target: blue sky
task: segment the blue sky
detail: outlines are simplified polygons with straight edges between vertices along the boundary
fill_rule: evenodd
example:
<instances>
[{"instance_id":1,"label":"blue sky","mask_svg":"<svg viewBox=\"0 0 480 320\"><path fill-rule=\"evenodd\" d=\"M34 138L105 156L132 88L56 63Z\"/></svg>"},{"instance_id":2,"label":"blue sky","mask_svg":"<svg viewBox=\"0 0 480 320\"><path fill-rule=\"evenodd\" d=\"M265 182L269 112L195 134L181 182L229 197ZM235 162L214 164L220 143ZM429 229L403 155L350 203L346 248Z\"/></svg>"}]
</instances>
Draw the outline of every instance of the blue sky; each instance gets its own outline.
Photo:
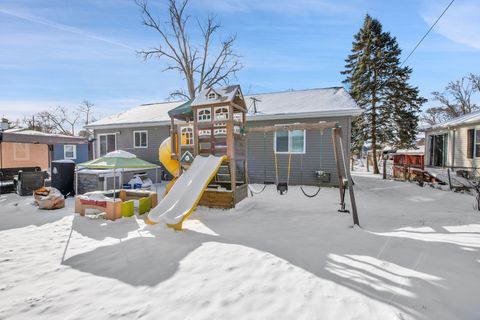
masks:
<instances>
[{"instance_id":1,"label":"blue sky","mask_svg":"<svg viewBox=\"0 0 480 320\"><path fill-rule=\"evenodd\" d=\"M142 26L140 12L132 0L3 0L0 3L0 114L14 119L57 105L74 106L86 98L97 105L97 116L105 116L144 103L164 101L172 90L184 86L180 76L174 72L162 72L164 61L155 59L144 62L134 51L156 46L158 39L156 34ZM405 57L451 0L407 0L403 1L357 0L334 1L328 0L191 0L189 14L200 19L211 13L217 14L223 25L218 38L237 33L236 51L241 55L244 67L234 82L241 83L244 93L252 93L334 86L341 85L344 60L350 50L353 35L359 30L366 12L380 20L386 30L396 36ZM407 62L413 69L412 84L418 86L425 97L430 98L430 91L440 90L450 81L470 72L480 73L480 0L456 0L442 20ZM161 17L166 1L149 0Z\"/></svg>"}]
</instances>

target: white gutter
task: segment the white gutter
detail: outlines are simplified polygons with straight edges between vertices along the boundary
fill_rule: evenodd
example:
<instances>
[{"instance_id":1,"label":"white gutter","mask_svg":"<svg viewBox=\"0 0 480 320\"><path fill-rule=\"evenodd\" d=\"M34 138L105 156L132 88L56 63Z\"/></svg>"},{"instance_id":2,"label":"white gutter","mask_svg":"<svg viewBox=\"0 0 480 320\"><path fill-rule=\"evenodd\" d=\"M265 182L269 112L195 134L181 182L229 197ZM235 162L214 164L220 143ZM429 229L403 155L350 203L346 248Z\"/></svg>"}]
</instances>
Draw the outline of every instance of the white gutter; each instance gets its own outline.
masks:
<instances>
[{"instance_id":1,"label":"white gutter","mask_svg":"<svg viewBox=\"0 0 480 320\"><path fill-rule=\"evenodd\" d=\"M170 121L149 121L147 122L143 121L140 121L136 122L129 122L119 123L97 124L99 125L92 124L85 126L83 128L97 130L102 129L106 129L127 128L148 127L154 127L168 125L170 124Z\"/></svg>"},{"instance_id":2,"label":"white gutter","mask_svg":"<svg viewBox=\"0 0 480 320\"><path fill-rule=\"evenodd\" d=\"M284 119L301 118L316 118L327 117L350 116L355 116L360 115L364 111L361 109L346 109L342 110L338 110L322 111L312 112L294 113L272 114L263 114L247 115L247 119L250 121L256 121Z\"/></svg>"}]
</instances>

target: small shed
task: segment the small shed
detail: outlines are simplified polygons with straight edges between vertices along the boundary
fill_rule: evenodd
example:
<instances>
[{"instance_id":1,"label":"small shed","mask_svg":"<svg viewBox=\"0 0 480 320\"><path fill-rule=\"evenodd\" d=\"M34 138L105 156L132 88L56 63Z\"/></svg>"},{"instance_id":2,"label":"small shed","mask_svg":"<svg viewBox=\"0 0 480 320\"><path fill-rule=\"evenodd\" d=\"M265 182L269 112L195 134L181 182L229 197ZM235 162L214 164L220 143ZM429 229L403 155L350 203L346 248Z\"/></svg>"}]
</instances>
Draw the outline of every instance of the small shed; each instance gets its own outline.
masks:
<instances>
[{"instance_id":1,"label":"small shed","mask_svg":"<svg viewBox=\"0 0 480 320\"><path fill-rule=\"evenodd\" d=\"M394 178L403 180L407 180L414 179L422 174L423 177L424 167L424 147L420 147L419 149L415 149L397 150L395 154L392 155L393 161L393 174Z\"/></svg>"}]
</instances>

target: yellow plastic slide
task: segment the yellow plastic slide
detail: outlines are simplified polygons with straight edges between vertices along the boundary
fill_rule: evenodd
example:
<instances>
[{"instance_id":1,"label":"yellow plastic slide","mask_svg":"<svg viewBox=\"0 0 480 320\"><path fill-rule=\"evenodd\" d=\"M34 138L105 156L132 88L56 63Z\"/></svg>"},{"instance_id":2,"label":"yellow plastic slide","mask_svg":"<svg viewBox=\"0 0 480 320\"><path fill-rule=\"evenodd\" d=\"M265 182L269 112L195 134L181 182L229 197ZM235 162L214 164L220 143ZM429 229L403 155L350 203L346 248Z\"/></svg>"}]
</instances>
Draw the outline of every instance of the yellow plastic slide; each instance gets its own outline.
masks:
<instances>
[{"instance_id":1,"label":"yellow plastic slide","mask_svg":"<svg viewBox=\"0 0 480 320\"><path fill-rule=\"evenodd\" d=\"M179 174L180 165L178 160L171 159L171 138L169 137L162 142L159 148L159 159L162 164L167 171L174 177L167 185L165 194L167 194L174 184Z\"/></svg>"},{"instance_id":2,"label":"yellow plastic slide","mask_svg":"<svg viewBox=\"0 0 480 320\"><path fill-rule=\"evenodd\" d=\"M150 211L147 222L151 224L157 223L163 220L168 226L181 231L183 221L188 218L195 209L209 183L213 179L222 163L227 158L224 156L196 156L189 169L178 178L178 161L176 164L170 159L170 152L168 152L168 157L164 157L165 164L162 160L162 153L169 151L170 147L166 146L162 147L165 143L170 146L170 142L164 141L160 149L160 158L163 165L173 175L177 174L177 178L170 190L164 197L157 206Z\"/></svg>"}]
</instances>

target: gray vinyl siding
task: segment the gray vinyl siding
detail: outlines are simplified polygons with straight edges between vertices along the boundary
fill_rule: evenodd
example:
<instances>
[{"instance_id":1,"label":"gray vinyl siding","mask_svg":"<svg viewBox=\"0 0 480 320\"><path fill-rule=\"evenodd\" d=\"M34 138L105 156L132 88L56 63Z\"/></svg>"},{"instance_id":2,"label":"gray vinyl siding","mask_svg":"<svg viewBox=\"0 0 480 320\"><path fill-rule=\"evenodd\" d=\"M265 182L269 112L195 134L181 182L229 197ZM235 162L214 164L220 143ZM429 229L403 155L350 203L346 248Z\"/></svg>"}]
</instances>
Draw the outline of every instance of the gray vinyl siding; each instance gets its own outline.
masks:
<instances>
[{"instance_id":1,"label":"gray vinyl siding","mask_svg":"<svg viewBox=\"0 0 480 320\"><path fill-rule=\"evenodd\" d=\"M291 170L289 183L292 185L318 185L319 182L315 175L315 171L322 170L330 173L330 182L321 185L334 185L338 184L337 172L332 140L331 129L325 129L322 137L320 131L308 130L305 132L306 146L305 154L291 154ZM264 140L264 133L252 133L248 135L248 171L251 184L252 183L276 182L274 151L274 133L267 133ZM343 129L342 138L343 146L347 148L347 171L348 166L350 139L350 117L342 117L340 118L320 118L258 121L250 121L247 126L251 127L270 126L278 124L299 123L297 122L308 123L323 121L338 121ZM277 154L279 182L286 182L288 174L288 154ZM302 157L303 159L303 171L302 168Z\"/></svg>"},{"instance_id":2,"label":"gray vinyl siding","mask_svg":"<svg viewBox=\"0 0 480 320\"><path fill-rule=\"evenodd\" d=\"M107 129L95 129L94 132L97 141L95 141L95 158L99 157L98 138L98 134L107 134L116 133L116 137L117 149L126 151L134 154L138 157L144 160L161 166L159 159L159 145L170 135L169 130L169 126L157 126L155 127L141 127L129 128ZM148 148L134 148L134 139L133 132L136 131L148 131ZM149 170L148 173L149 177L153 180L155 179L155 170Z\"/></svg>"},{"instance_id":3,"label":"gray vinyl siding","mask_svg":"<svg viewBox=\"0 0 480 320\"><path fill-rule=\"evenodd\" d=\"M322 170L330 173L330 182L321 185L338 185L336 165L330 129L326 129L322 137L319 131L307 130L305 135L306 141L306 154L291 154L291 172L289 181L291 185L318 185L319 182L315 175L315 171ZM169 126L157 126L159 127L109 129L95 130L95 135L107 133L117 133L117 149L128 151L147 161L160 165L158 151L161 142L169 136ZM249 179L251 183L275 182L274 137L274 133L267 133L264 141L264 133L250 133L247 138L248 168ZM350 156L349 150L350 142L350 117L336 117L334 118L305 118L282 120L248 121L246 127L253 127L270 126L278 124L299 123L313 123L321 121L338 121L342 128L342 136L343 144L347 151L347 160ZM148 130L148 148L133 148L133 131ZM288 154L277 154L278 164L279 182L287 182ZM95 156L98 157L98 142L95 151ZM155 172L150 172L149 176L154 179ZM303 157L303 170L300 169Z\"/></svg>"}]
</instances>

